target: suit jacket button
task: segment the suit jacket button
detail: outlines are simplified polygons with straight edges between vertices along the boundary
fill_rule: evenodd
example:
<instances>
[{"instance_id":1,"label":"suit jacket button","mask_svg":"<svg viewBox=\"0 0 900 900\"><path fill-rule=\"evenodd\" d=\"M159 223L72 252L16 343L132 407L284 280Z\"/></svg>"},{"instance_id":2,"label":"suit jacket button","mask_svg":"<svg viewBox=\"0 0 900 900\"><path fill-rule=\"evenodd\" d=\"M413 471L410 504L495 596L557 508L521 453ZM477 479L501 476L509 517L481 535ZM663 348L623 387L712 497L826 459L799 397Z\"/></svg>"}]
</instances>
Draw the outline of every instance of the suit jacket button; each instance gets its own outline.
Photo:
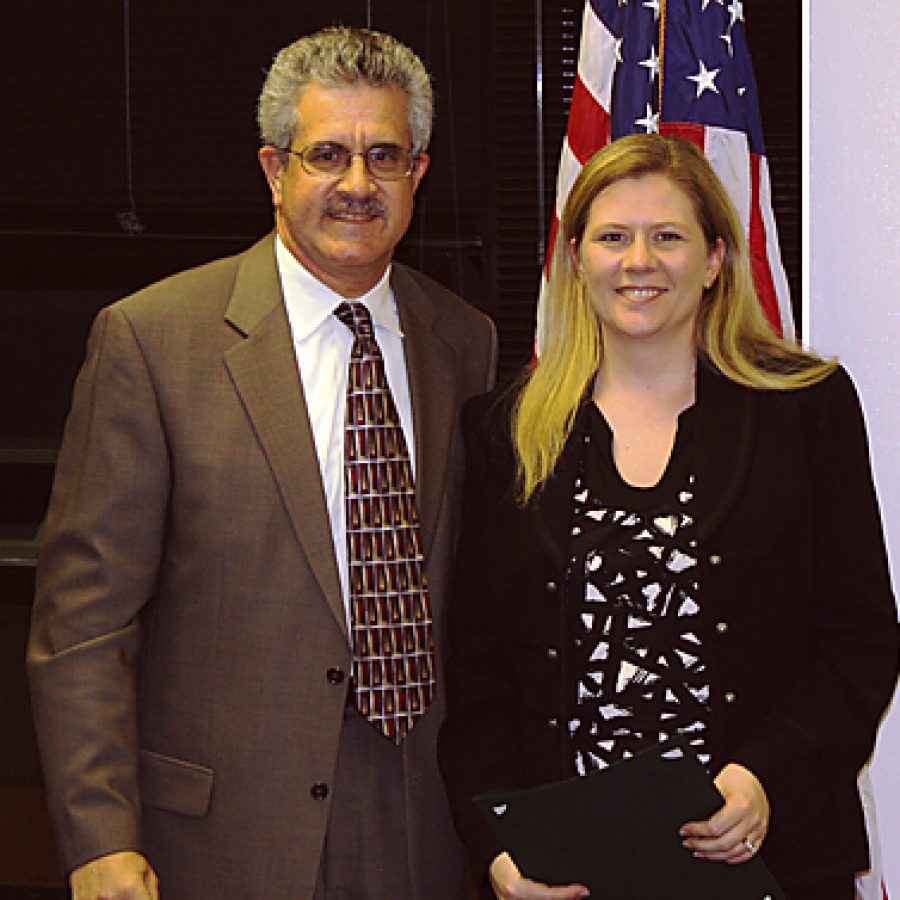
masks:
<instances>
[{"instance_id":1,"label":"suit jacket button","mask_svg":"<svg viewBox=\"0 0 900 900\"><path fill-rule=\"evenodd\" d=\"M716 623L715 628L716 632L720 634L724 634L728 631L729 627L729 623L723 620Z\"/></svg>"},{"instance_id":2,"label":"suit jacket button","mask_svg":"<svg viewBox=\"0 0 900 900\"><path fill-rule=\"evenodd\" d=\"M555 593L558 589L558 585L556 581L552 580L548 580L546 583L546 587L547 591L551 593Z\"/></svg>"},{"instance_id":3,"label":"suit jacket button","mask_svg":"<svg viewBox=\"0 0 900 900\"><path fill-rule=\"evenodd\" d=\"M721 555L714 553L709 556L708 561L711 566L718 566L722 563L722 559Z\"/></svg>"},{"instance_id":4,"label":"suit jacket button","mask_svg":"<svg viewBox=\"0 0 900 900\"><path fill-rule=\"evenodd\" d=\"M327 798L329 791L327 784L323 783L314 783L310 789L310 793L313 798L317 800L324 800Z\"/></svg>"},{"instance_id":5,"label":"suit jacket button","mask_svg":"<svg viewBox=\"0 0 900 900\"><path fill-rule=\"evenodd\" d=\"M345 675L344 671L339 668L335 667L333 668L329 668L327 672L327 679L330 684L335 685L339 685L344 681Z\"/></svg>"},{"instance_id":6,"label":"suit jacket button","mask_svg":"<svg viewBox=\"0 0 900 900\"><path fill-rule=\"evenodd\" d=\"M735 703L737 698L735 693L732 691L727 691L724 695L724 700L726 704L731 704Z\"/></svg>"},{"instance_id":7,"label":"suit jacket button","mask_svg":"<svg viewBox=\"0 0 900 900\"><path fill-rule=\"evenodd\" d=\"M556 660L559 656L559 652L555 647L551 647L547 649L546 654L547 658L551 660Z\"/></svg>"},{"instance_id":8,"label":"suit jacket button","mask_svg":"<svg viewBox=\"0 0 900 900\"><path fill-rule=\"evenodd\" d=\"M559 726L559 720L555 717L551 717L547 722L548 728L556 730Z\"/></svg>"}]
</instances>

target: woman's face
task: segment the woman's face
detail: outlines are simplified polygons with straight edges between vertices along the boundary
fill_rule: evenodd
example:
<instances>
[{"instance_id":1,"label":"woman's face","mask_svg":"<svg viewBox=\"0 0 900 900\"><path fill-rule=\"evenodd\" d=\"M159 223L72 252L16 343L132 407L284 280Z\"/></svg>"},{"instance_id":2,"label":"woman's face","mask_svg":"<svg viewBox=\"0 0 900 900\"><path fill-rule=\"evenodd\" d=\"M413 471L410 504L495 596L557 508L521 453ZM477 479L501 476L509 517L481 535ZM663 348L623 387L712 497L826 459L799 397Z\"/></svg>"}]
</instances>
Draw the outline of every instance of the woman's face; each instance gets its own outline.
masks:
<instances>
[{"instance_id":1,"label":"woman's face","mask_svg":"<svg viewBox=\"0 0 900 900\"><path fill-rule=\"evenodd\" d=\"M652 174L615 182L597 195L590 206L585 232L579 244L573 244L573 254L578 271L585 284L587 296L602 327L605 342L616 339L686 341L693 347L695 322L703 290L714 282L724 260L725 246L720 237L712 249L708 247L689 196L665 175Z\"/></svg>"}]
</instances>

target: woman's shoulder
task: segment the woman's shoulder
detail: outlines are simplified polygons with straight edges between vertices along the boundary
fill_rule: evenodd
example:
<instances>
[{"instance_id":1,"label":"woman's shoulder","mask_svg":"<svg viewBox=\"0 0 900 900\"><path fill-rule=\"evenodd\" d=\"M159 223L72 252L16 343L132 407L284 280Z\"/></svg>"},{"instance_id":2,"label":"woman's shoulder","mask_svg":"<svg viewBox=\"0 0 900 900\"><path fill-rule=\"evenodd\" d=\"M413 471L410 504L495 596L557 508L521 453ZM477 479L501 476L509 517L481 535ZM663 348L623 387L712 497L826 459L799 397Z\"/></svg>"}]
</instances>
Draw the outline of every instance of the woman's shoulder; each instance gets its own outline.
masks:
<instances>
[{"instance_id":1,"label":"woman's shoulder","mask_svg":"<svg viewBox=\"0 0 900 900\"><path fill-rule=\"evenodd\" d=\"M708 387L715 386L720 393L729 393L733 395L749 392L764 400L767 398L775 402L794 399L800 403L838 398L856 397L857 393L853 380L846 368L841 363L836 363L833 368L825 371L813 381L804 384L799 378L793 382L786 379L781 386L743 384L719 369L708 359L702 357L698 370L698 381ZM783 375L799 375L802 370L794 368L789 372L776 368L769 370L772 374Z\"/></svg>"},{"instance_id":2,"label":"woman's shoulder","mask_svg":"<svg viewBox=\"0 0 900 900\"><path fill-rule=\"evenodd\" d=\"M848 371L843 365L839 364L814 383L794 388L787 388L779 390L758 390L757 393L764 399L769 398L771 402L823 413L829 410L856 409L860 404L858 393L854 381Z\"/></svg>"},{"instance_id":3,"label":"woman's shoulder","mask_svg":"<svg viewBox=\"0 0 900 900\"><path fill-rule=\"evenodd\" d=\"M823 442L839 445L860 439L865 443L867 431L862 403L854 381L846 368L839 364L814 383L794 388L771 389L742 386L722 376L717 380L727 382L727 386L720 387L716 392L718 399L710 405L727 416L727 411L741 406L750 410L759 428L774 440L779 440L802 432L813 445ZM740 401L741 394L748 400L746 404Z\"/></svg>"}]
</instances>

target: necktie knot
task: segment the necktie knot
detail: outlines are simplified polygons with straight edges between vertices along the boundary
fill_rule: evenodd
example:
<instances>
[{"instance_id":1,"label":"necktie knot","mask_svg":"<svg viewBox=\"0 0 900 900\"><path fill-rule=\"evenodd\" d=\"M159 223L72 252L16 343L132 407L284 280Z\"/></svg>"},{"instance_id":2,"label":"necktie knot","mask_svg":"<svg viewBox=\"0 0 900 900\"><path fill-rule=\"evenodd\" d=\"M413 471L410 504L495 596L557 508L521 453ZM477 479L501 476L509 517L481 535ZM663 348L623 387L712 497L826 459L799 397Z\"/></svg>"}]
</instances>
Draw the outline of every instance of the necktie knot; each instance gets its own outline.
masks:
<instances>
[{"instance_id":1,"label":"necktie knot","mask_svg":"<svg viewBox=\"0 0 900 900\"><path fill-rule=\"evenodd\" d=\"M374 335L372 319L369 311L363 303L356 301L344 301L335 308L334 315L358 338L370 338Z\"/></svg>"}]
</instances>

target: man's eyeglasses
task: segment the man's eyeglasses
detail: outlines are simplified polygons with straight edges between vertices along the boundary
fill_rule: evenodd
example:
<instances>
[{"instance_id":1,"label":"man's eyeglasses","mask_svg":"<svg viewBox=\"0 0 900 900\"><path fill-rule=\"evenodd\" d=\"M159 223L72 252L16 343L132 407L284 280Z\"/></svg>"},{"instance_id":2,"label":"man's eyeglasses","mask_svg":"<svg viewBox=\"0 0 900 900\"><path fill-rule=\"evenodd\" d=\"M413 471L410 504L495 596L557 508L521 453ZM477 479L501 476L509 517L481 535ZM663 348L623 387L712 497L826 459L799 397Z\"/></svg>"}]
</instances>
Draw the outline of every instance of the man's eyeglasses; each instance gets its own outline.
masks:
<instances>
[{"instance_id":1,"label":"man's eyeglasses","mask_svg":"<svg viewBox=\"0 0 900 900\"><path fill-rule=\"evenodd\" d=\"M325 142L312 144L297 151L287 148L281 151L297 157L304 171L312 176L325 177L341 177L349 170L354 157L361 156L371 177L378 180L397 180L410 176L418 157L410 150L391 143L375 144L363 152L353 152L348 148L338 143Z\"/></svg>"}]
</instances>

